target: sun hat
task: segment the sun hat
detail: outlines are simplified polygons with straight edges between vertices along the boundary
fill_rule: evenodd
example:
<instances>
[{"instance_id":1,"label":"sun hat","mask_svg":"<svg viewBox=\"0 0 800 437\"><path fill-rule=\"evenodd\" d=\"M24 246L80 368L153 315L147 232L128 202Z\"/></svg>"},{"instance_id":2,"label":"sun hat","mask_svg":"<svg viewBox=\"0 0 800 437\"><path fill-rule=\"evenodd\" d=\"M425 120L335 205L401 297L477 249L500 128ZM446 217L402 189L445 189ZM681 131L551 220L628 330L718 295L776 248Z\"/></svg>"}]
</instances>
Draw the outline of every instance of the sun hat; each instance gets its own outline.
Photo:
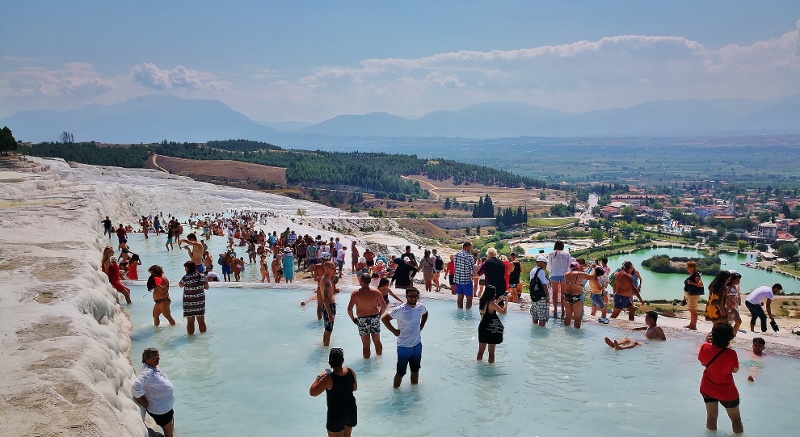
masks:
<instances>
[{"instance_id":1,"label":"sun hat","mask_svg":"<svg viewBox=\"0 0 800 437\"><path fill-rule=\"evenodd\" d=\"M536 262L543 262L547 263L548 261L546 257L542 255L540 255L536 258Z\"/></svg>"}]
</instances>

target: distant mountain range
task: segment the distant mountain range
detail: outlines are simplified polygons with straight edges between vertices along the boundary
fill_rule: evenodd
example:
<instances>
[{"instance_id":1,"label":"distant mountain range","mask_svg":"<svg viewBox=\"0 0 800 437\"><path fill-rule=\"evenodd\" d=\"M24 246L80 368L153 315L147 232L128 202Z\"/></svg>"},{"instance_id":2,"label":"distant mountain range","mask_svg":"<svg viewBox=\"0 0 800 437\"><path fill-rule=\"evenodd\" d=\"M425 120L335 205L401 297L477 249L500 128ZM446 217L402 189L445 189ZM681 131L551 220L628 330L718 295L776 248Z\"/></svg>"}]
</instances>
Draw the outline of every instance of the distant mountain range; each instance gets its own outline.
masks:
<instances>
[{"instance_id":1,"label":"distant mountain range","mask_svg":"<svg viewBox=\"0 0 800 437\"><path fill-rule=\"evenodd\" d=\"M90 105L79 109L64 111L24 111L0 120L0 125L8 125L16 139L35 142L56 141L63 130L73 134L75 141L95 141L107 143L131 144L159 142L163 140L183 142L204 142L210 140L237 139L254 139L263 140L279 133L276 129L259 124L217 100L190 100L172 96L152 95L135 98L113 106Z\"/></svg>"},{"instance_id":2,"label":"distant mountain range","mask_svg":"<svg viewBox=\"0 0 800 437\"><path fill-rule=\"evenodd\" d=\"M0 120L0 126L8 125L17 139L36 142L57 140L62 130L72 133L76 141L94 141L112 143L158 142L162 140L199 142L238 138L271 142L276 145L301 143L309 141L325 143L325 138L346 137L420 137L499 138L528 136L535 137L621 137L626 136L665 137L717 135L800 134L800 95L770 100L737 99L711 100L690 99L653 101L625 109L604 109L575 114L518 102L492 102L475 105L455 111L435 111L413 120L382 112L359 115L340 115L317 124L298 122L256 122L216 100L188 100L172 96L153 95L136 98L113 106L92 105L70 111L24 111Z\"/></svg>"}]
</instances>

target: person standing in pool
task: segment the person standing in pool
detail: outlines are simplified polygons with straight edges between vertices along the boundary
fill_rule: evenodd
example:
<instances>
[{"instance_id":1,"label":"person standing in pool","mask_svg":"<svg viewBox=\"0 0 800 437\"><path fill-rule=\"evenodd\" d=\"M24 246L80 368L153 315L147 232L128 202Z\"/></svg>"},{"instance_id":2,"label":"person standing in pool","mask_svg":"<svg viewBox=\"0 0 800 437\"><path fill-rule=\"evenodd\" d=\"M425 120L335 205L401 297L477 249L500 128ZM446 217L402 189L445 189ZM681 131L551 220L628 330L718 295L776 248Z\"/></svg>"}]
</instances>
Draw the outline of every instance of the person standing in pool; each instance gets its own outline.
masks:
<instances>
[{"instance_id":1,"label":"person standing in pool","mask_svg":"<svg viewBox=\"0 0 800 437\"><path fill-rule=\"evenodd\" d=\"M632 301L633 295L636 291L632 275L633 269L633 264L629 261L625 261L621 270L616 275L616 279L614 285L614 308L610 317L616 319L620 312L625 308L628 312L629 320L633 322L635 314L635 308Z\"/></svg>"},{"instance_id":2,"label":"person standing in pool","mask_svg":"<svg viewBox=\"0 0 800 437\"><path fill-rule=\"evenodd\" d=\"M142 370L132 386L132 394L136 402L142 406L153 419L164 431L164 437L174 437L174 386L163 371L158 367L160 360L159 351L155 348L146 348L142 354Z\"/></svg>"},{"instance_id":3,"label":"person standing in pool","mask_svg":"<svg viewBox=\"0 0 800 437\"><path fill-rule=\"evenodd\" d=\"M541 327L545 326L549 318L549 289L550 285L545 273L545 267L547 264L547 258L543 255L539 255L536 260L536 267L531 270L529 280L530 293L531 301L530 312L533 324Z\"/></svg>"},{"instance_id":4,"label":"person standing in pool","mask_svg":"<svg viewBox=\"0 0 800 437\"><path fill-rule=\"evenodd\" d=\"M382 344L380 338L381 313L386 309L386 304L380 291L374 288L370 287L371 279L371 275L364 273L359 278L361 287L351 293L351 296L347 311L351 319L357 325L363 348L363 357L367 360L370 356L370 337L375 346L376 355L382 355ZM353 309L354 305L356 308L356 313L354 317Z\"/></svg>"},{"instance_id":5,"label":"person standing in pool","mask_svg":"<svg viewBox=\"0 0 800 437\"><path fill-rule=\"evenodd\" d=\"M329 365L332 367L319 374L312 384L309 391L311 396L316 397L324 391L326 392L327 410L326 429L329 437L350 437L353 429L357 424L357 409L356 400L353 394L357 389L357 382L355 373L350 367L343 367L344 358L342 348L332 348L329 355Z\"/></svg>"},{"instance_id":6,"label":"person standing in pool","mask_svg":"<svg viewBox=\"0 0 800 437\"><path fill-rule=\"evenodd\" d=\"M504 304L505 298L504 294L498 294L496 288L487 279L487 283L479 301L479 307L481 314L481 319L479 323L478 330L479 349L477 355L477 360L482 361L484 353L488 346L488 363L495 363L495 346L503 342L503 336L504 326L496 313L506 314L508 306Z\"/></svg>"},{"instance_id":7,"label":"person standing in pool","mask_svg":"<svg viewBox=\"0 0 800 437\"><path fill-rule=\"evenodd\" d=\"M421 338L421 332L428 318L428 312L424 305L418 302L420 292L415 288L408 288L406 292L406 302L398 306L390 312L386 312L381 318L382 323L397 337L397 353L398 357L397 370L393 383L394 389L399 387L409 365L411 369L411 385L419 384L419 370L421 366L422 347ZM398 328L394 327L391 323L392 318L398 320Z\"/></svg>"},{"instance_id":8,"label":"person standing in pool","mask_svg":"<svg viewBox=\"0 0 800 437\"><path fill-rule=\"evenodd\" d=\"M547 256L547 268L549 272L549 280L553 305L553 318L558 320L558 306L561 305L562 315L564 319L564 311L565 305L563 299L563 295L565 290L564 275L568 272L571 261L571 257L569 253L564 251L565 246L563 241L559 241L554 242L553 250Z\"/></svg>"},{"instance_id":9,"label":"person standing in pool","mask_svg":"<svg viewBox=\"0 0 800 437\"><path fill-rule=\"evenodd\" d=\"M719 322L714 325L710 337L710 342L704 343L701 347L697 358L705 368L700 385L700 392L705 403L707 414L706 429L713 431L717 430L718 404L721 403L725 409L731 421L733 433L743 433L743 426L739 409L739 394L734 381L733 374L738 372L739 368L738 356L735 350L729 348L730 341L734 338L733 327L726 322Z\"/></svg>"},{"instance_id":10,"label":"person standing in pool","mask_svg":"<svg viewBox=\"0 0 800 437\"><path fill-rule=\"evenodd\" d=\"M286 247L284 250L284 255L282 259L282 265L283 275L286 283L292 283L294 274L294 259L291 247Z\"/></svg>"},{"instance_id":11,"label":"person standing in pool","mask_svg":"<svg viewBox=\"0 0 800 437\"><path fill-rule=\"evenodd\" d=\"M477 277L475 261L471 253L472 243L468 241L462 244L462 250L456 253L454 257L454 282L455 294L457 294L457 307L460 309L464 308L464 299L466 296L466 309L472 308L473 291L474 293L473 277Z\"/></svg>"},{"instance_id":12,"label":"person standing in pool","mask_svg":"<svg viewBox=\"0 0 800 437\"><path fill-rule=\"evenodd\" d=\"M176 323L172 317L170 308L171 300L169 294L169 281L163 271L162 267L158 265L152 265L148 270L150 276L147 281L147 290L153 292L154 305L153 312L154 326L160 326L160 316L163 315L173 327Z\"/></svg>"},{"instance_id":13,"label":"person standing in pool","mask_svg":"<svg viewBox=\"0 0 800 437\"><path fill-rule=\"evenodd\" d=\"M317 300L321 310L324 324L323 345L327 347L330 343L330 339L334 326L336 312L335 293L335 286L333 280L336 273L336 265L330 261L323 262L324 273L319 282L317 290Z\"/></svg>"},{"instance_id":14,"label":"person standing in pool","mask_svg":"<svg viewBox=\"0 0 800 437\"><path fill-rule=\"evenodd\" d=\"M186 239L179 239L179 246L182 244L186 244L185 248L187 251L191 261L196 265L196 271L200 273L205 273L205 266L203 256L205 249L201 242L198 242L195 232L188 234Z\"/></svg>"},{"instance_id":15,"label":"person standing in pool","mask_svg":"<svg viewBox=\"0 0 800 437\"><path fill-rule=\"evenodd\" d=\"M193 335L195 330L195 318L197 319L200 333L206 332L207 327L204 319L205 311L205 292L209 287L206 276L196 271L196 265L191 261L187 261L184 265L186 273L179 283L179 286L184 288L183 301L183 315L187 320L187 331L188 335Z\"/></svg>"}]
</instances>

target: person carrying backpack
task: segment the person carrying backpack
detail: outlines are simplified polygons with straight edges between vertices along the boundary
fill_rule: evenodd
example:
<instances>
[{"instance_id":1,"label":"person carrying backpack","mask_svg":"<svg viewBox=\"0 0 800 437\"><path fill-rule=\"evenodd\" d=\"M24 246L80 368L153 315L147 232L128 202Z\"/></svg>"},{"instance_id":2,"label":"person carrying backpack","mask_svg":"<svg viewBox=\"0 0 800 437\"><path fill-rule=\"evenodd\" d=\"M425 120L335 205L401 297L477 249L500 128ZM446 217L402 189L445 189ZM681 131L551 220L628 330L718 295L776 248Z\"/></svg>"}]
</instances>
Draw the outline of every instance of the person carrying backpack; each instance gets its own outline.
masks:
<instances>
[{"instance_id":1,"label":"person carrying backpack","mask_svg":"<svg viewBox=\"0 0 800 437\"><path fill-rule=\"evenodd\" d=\"M532 303L530 309L533 324L544 327L549 318L549 282L545 273L545 268L548 261L545 256L539 255L536 260L536 267L530 272L530 282L529 286Z\"/></svg>"},{"instance_id":2,"label":"person carrying backpack","mask_svg":"<svg viewBox=\"0 0 800 437\"><path fill-rule=\"evenodd\" d=\"M444 263L442 259L438 254L437 249L432 249L432 255L434 258L434 268L433 283L436 288L436 292L439 292L441 289L440 278L440 274L444 269Z\"/></svg>"}]
</instances>

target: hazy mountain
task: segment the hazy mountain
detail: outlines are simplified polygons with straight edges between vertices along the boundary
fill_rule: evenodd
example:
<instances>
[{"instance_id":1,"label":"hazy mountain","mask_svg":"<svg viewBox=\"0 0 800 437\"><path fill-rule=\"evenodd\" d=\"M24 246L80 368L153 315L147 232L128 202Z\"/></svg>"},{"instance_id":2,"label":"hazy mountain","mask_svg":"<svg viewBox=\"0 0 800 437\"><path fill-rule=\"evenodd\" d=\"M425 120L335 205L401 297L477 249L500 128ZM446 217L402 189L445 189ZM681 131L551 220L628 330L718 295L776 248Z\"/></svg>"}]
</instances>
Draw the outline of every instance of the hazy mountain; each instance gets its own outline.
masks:
<instances>
[{"instance_id":1,"label":"hazy mountain","mask_svg":"<svg viewBox=\"0 0 800 437\"><path fill-rule=\"evenodd\" d=\"M218 100L188 100L172 96L152 95L132 99L120 104L109 106L93 105L69 111L25 111L0 120L0 124L10 126L16 139L35 142L56 141L63 130L72 133L76 141L94 141L110 143L123 143L158 142L163 140L204 142L209 140L239 138L259 140L267 140L275 134L277 130L258 124Z\"/></svg>"},{"instance_id":2,"label":"hazy mountain","mask_svg":"<svg viewBox=\"0 0 800 437\"><path fill-rule=\"evenodd\" d=\"M414 122L410 120L383 112L375 112L362 115L340 115L312 126L301 129L297 132L309 134L338 135L357 135L380 136L420 136L413 128Z\"/></svg>"},{"instance_id":3,"label":"hazy mountain","mask_svg":"<svg viewBox=\"0 0 800 437\"><path fill-rule=\"evenodd\" d=\"M275 129L282 132L293 132L303 128L315 125L315 123L306 122L288 121L282 122L256 122L262 125Z\"/></svg>"},{"instance_id":4,"label":"hazy mountain","mask_svg":"<svg viewBox=\"0 0 800 437\"><path fill-rule=\"evenodd\" d=\"M322 135L423 137L430 136L476 138L535 136L573 137L578 136L666 136L777 133L800 133L800 97L791 96L783 99L767 100L733 99L717 100L705 100L695 99L654 101L623 109L604 109L578 114L572 114L519 102L493 102L471 106L457 111L434 111L414 121L384 113L340 116L297 131Z\"/></svg>"},{"instance_id":5,"label":"hazy mountain","mask_svg":"<svg viewBox=\"0 0 800 437\"><path fill-rule=\"evenodd\" d=\"M71 111L26 111L0 120L0 126L9 125L17 139L36 142L57 140L62 131L71 132L77 141L94 141L114 143L157 142L163 140L204 142L209 140L239 138L264 141L283 146L309 148L330 146L335 148L346 136L348 143L368 145L376 141L386 144L402 144L404 140L416 137L469 138L473 139L531 137L663 137L725 135L800 134L800 95L771 100L728 99L724 100L705 100L695 99L654 101L623 109L604 109L578 114L568 113L519 102L492 102L471 106L455 111L435 111L413 120L381 112L358 115L341 115L314 125L298 122L256 122L216 100L189 100L171 96L152 95L133 99L113 106L92 105Z\"/></svg>"}]
</instances>

